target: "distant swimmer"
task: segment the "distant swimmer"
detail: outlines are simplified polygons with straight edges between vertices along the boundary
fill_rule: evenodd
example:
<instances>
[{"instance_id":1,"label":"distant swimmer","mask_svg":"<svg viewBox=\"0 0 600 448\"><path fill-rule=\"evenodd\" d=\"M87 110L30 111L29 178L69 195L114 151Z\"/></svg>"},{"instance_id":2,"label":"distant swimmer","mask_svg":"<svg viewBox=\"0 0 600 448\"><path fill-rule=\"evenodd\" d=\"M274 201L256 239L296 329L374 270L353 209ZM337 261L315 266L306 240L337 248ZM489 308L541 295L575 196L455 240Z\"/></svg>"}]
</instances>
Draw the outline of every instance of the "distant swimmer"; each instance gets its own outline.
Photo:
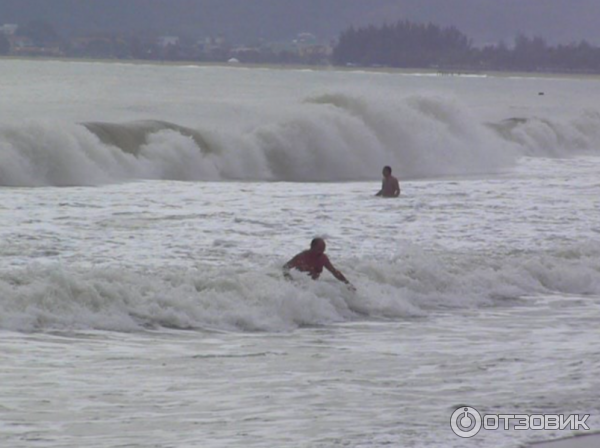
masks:
<instances>
[{"instance_id":1,"label":"distant swimmer","mask_svg":"<svg viewBox=\"0 0 600 448\"><path fill-rule=\"evenodd\" d=\"M283 266L284 276L287 280L291 278L289 273L290 269L297 269L298 271L307 273L315 280L319 278L324 268L331 272L335 278L347 284L351 289L355 290L354 286L348 281L342 273L335 268L325 254L326 244L322 238L316 238L311 241L310 249L303 251L295 256Z\"/></svg>"},{"instance_id":2,"label":"distant swimmer","mask_svg":"<svg viewBox=\"0 0 600 448\"><path fill-rule=\"evenodd\" d=\"M398 197L400 194L400 188L398 179L391 174L392 170L390 166L385 166L382 172L383 176L382 187L380 191L375 196L390 197Z\"/></svg>"}]
</instances>

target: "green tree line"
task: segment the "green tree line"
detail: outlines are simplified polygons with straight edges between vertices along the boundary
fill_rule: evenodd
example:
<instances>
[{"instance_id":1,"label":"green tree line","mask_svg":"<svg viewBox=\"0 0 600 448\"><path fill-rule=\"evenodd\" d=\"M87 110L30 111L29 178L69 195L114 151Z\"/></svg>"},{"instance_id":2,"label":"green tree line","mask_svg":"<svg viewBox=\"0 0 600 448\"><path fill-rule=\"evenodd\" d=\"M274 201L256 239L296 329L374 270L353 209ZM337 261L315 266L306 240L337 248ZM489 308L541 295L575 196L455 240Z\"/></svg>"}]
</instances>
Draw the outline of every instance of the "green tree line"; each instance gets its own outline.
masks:
<instances>
[{"instance_id":1,"label":"green tree line","mask_svg":"<svg viewBox=\"0 0 600 448\"><path fill-rule=\"evenodd\" d=\"M360 28L351 27L342 33L332 55L334 65L384 66L406 68L445 68L484 69L538 71L600 71L600 48L583 41L566 45L550 46L542 37L517 36L513 46L509 48L504 42L479 48L474 46L471 39L454 27L442 27L432 24L419 24L406 21L400 21L392 25L372 26Z\"/></svg>"}]
</instances>

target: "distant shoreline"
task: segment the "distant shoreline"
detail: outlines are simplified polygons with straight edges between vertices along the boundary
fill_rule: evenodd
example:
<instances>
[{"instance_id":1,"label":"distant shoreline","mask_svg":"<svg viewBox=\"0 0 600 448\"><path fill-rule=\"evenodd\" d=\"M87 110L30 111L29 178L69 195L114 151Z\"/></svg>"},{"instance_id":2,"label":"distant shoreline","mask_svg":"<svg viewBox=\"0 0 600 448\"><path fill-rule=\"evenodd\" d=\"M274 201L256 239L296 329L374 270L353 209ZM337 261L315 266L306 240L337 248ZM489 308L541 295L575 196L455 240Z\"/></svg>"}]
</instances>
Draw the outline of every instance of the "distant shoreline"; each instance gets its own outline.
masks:
<instances>
[{"instance_id":1,"label":"distant shoreline","mask_svg":"<svg viewBox=\"0 0 600 448\"><path fill-rule=\"evenodd\" d=\"M196 66L200 67L259 69L284 70L304 70L350 72L365 72L410 75L466 76L511 77L542 78L555 78L600 80L600 73L548 71L517 71L461 69L454 70L448 69L377 67L295 64L251 63L206 62L200 61L175 61L136 59L73 58L65 57L45 57L9 56L0 56L0 62L7 61L54 62L94 63L113 64L182 67Z\"/></svg>"}]
</instances>

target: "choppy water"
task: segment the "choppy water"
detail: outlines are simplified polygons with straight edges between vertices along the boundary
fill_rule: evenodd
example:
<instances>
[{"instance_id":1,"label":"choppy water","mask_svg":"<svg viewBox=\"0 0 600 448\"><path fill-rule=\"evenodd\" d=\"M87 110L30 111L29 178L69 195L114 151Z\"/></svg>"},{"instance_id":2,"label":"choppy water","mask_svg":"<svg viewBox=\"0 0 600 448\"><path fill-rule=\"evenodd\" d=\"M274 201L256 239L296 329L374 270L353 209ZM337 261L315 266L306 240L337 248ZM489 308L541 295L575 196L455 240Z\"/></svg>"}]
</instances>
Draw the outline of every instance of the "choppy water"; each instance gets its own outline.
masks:
<instances>
[{"instance_id":1,"label":"choppy water","mask_svg":"<svg viewBox=\"0 0 600 448\"><path fill-rule=\"evenodd\" d=\"M483 432L467 442L450 432L450 415L459 405L470 405L485 413L592 413L589 425L598 430L600 279L600 196L597 119L590 92L599 89L595 80L432 77L383 74L5 61L1 89L14 111L0 114L0 275L0 443L12 447L194 447L198 446L363 447L516 447L525 441L551 438L558 433L507 431ZM326 274L317 283L298 275L292 284L281 279L280 266L317 235L326 237L331 261L358 287L355 294ZM374 197L382 164L392 163L401 178L403 198L391 201ZM78 123L110 123L93 132Z\"/></svg>"}]
</instances>

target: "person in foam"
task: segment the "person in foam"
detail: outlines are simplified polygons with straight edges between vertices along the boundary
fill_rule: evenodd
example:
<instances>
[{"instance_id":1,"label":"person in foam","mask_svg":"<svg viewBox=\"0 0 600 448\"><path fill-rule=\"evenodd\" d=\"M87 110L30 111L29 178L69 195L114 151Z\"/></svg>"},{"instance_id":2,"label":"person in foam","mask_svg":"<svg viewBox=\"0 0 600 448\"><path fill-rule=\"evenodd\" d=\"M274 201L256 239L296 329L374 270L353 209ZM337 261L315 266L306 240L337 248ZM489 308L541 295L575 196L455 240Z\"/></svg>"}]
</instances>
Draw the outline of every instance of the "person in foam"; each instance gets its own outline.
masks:
<instances>
[{"instance_id":1,"label":"person in foam","mask_svg":"<svg viewBox=\"0 0 600 448\"><path fill-rule=\"evenodd\" d=\"M287 279L292 279L289 273L290 269L295 269L301 272L307 273L315 280L319 278L324 268L331 272L335 278L347 284L351 289L355 290L354 286L350 283L342 273L334 267L325 253L326 245L325 241L321 238L314 238L311 242L310 249L303 251L295 256L283 266L284 276Z\"/></svg>"},{"instance_id":2,"label":"person in foam","mask_svg":"<svg viewBox=\"0 0 600 448\"><path fill-rule=\"evenodd\" d=\"M381 190L375 196L390 197L398 197L400 194L400 188L398 179L392 175L392 170L390 166L385 166L382 171L383 178Z\"/></svg>"}]
</instances>

